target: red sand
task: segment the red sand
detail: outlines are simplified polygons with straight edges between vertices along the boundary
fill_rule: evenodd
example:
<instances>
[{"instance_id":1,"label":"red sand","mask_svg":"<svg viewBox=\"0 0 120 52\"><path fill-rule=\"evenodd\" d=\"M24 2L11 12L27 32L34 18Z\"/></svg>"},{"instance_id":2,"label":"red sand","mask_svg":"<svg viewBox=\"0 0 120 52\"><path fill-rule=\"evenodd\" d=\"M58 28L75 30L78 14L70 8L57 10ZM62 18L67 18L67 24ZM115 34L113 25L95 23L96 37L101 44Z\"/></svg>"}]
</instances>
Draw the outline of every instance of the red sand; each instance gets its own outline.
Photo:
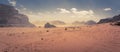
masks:
<instances>
[{"instance_id":1,"label":"red sand","mask_svg":"<svg viewBox=\"0 0 120 52\"><path fill-rule=\"evenodd\" d=\"M108 24L103 24L99 25L90 26L78 27L74 28L76 29L72 28L67 28L67 30L64 29L66 28L52 28L48 29L40 28L0 28L0 52L120 52L120 27L118 26L112 26Z\"/></svg>"}]
</instances>

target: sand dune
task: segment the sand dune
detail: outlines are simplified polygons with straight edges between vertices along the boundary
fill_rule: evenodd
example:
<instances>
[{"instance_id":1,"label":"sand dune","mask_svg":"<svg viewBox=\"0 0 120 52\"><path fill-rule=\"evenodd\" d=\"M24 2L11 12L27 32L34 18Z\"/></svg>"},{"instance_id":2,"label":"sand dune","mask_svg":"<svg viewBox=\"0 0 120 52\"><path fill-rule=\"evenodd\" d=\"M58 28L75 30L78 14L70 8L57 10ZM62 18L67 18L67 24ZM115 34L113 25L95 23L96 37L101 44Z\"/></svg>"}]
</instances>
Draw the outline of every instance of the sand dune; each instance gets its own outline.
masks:
<instances>
[{"instance_id":1,"label":"sand dune","mask_svg":"<svg viewBox=\"0 0 120 52\"><path fill-rule=\"evenodd\" d=\"M65 28L47 28L49 29L41 28L0 28L0 52L120 52L120 27L118 26L112 26L108 24L103 24L99 25L87 26L72 28L67 28L65 31Z\"/></svg>"}]
</instances>

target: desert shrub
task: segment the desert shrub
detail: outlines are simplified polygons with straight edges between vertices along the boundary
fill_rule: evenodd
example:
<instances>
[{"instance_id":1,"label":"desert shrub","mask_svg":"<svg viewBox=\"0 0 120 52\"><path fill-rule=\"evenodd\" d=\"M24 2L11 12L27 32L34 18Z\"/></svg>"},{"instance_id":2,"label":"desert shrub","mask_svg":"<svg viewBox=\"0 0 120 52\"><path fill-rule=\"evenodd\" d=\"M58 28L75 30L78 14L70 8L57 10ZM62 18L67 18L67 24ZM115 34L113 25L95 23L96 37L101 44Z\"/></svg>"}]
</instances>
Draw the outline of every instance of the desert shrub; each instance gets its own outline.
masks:
<instances>
[{"instance_id":1,"label":"desert shrub","mask_svg":"<svg viewBox=\"0 0 120 52\"><path fill-rule=\"evenodd\" d=\"M67 30L67 28L64 29Z\"/></svg>"},{"instance_id":2,"label":"desert shrub","mask_svg":"<svg viewBox=\"0 0 120 52\"><path fill-rule=\"evenodd\" d=\"M44 38L41 38L41 40L44 40Z\"/></svg>"},{"instance_id":3,"label":"desert shrub","mask_svg":"<svg viewBox=\"0 0 120 52\"><path fill-rule=\"evenodd\" d=\"M46 32L49 32L49 30L46 30Z\"/></svg>"},{"instance_id":4,"label":"desert shrub","mask_svg":"<svg viewBox=\"0 0 120 52\"><path fill-rule=\"evenodd\" d=\"M25 32L22 32L23 35Z\"/></svg>"},{"instance_id":5,"label":"desert shrub","mask_svg":"<svg viewBox=\"0 0 120 52\"><path fill-rule=\"evenodd\" d=\"M38 26L38 28L41 28L41 26Z\"/></svg>"},{"instance_id":6,"label":"desert shrub","mask_svg":"<svg viewBox=\"0 0 120 52\"><path fill-rule=\"evenodd\" d=\"M6 49L4 52L8 52Z\"/></svg>"}]
</instances>

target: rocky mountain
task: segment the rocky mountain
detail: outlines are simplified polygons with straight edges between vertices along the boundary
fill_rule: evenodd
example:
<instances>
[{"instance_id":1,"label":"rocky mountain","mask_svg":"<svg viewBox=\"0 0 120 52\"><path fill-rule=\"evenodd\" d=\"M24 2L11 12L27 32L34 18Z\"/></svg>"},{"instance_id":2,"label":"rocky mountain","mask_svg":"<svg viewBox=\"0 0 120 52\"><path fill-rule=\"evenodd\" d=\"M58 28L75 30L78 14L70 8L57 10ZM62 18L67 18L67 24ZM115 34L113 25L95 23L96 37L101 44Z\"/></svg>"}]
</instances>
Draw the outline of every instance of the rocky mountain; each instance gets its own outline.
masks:
<instances>
[{"instance_id":1,"label":"rocky mountain","mask_svg":"<svg viewBox=\"0 0 120 52\"><path fill-rule=\"evenodd\" d=\"M44 26L44 28L52 28L56 27L56 26L49 23L46 23Z\"/></svg>"},{"instance_id":2,"label":"rocky mountain","mask_svg":"<svg viewBox=\"0 0 120 52\"><path fill-rule=\"evenodd\" d=\"M35 27L35 25L31 24L29 21L28 17L26 15L22 14L19 13L18 10L17 10L12 6L7 5L3 4L0 4L0 27Z\"/></svg>"},{"instance_id":3,"label":"rocky mountain","mask_svg":"<svg viewBox=\"0 0 120 52\"><path fill-rule=\"evenodd\" d=\"M104 23L115 22L120 21L120 15L117 15L111 18L102 19L97 23L99 24Z\"/></svg>"},{"instance_id":4,"label":"rocky mountain","mask_svg":"<svg viewBox=\"0 0 120 52\"><path fill-rule=\"evenodd\" d=\"M65 25L66 23L62 21L56 20L55 21L51 21L50 23L56 25Z\"/></svg>"},{"instance_id":5,"label":"rocky mountain","mask_svg":"<svg viewBox=\"0 0 120 52\"><path fill-rule=\"evenodd\" d=\"M86 22L82 21L84 22L76 21L71 24L76 25L92 25L96 24L96 22L92 20L90 20Z\"/></svg>"},{"instance_id":6,"label":"rocky mountain","mask_svg":"<svg viewBox=\"0 0 120 52\"><path fill-rule=\"evenodd\" d=\"M75 21L71 24L76 25L86 24L84 23L86 22Z\"/></svg>"},{"instance_id":7,"label":"rocky mountain","mask_svg":"<svg viewBox=\"0 0 120 52\"><path fill-rule=\"evenodd\" d=\"M87 21L85 24L88 25L92 25L96 24L96 22L92 20Z\"/></svg>"}]
</instances>

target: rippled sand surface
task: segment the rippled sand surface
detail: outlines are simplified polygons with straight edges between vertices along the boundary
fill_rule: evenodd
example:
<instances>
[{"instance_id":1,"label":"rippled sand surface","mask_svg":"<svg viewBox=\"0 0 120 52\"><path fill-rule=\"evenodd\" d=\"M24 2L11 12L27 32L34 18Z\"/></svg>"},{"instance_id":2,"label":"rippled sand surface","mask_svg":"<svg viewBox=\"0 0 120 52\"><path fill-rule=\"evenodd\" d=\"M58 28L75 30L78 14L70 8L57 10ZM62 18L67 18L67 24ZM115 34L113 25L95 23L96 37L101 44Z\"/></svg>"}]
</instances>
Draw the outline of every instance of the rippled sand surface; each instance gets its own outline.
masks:
<instances>
[{"instance_id":1,"label":"rippled sand surface","mask_svg":"<svg viewBox=\"0 0 120 52\"><path fill-rule=\"evenodd\" d=\"M78 27L74 27L76 28L70 27L66 29L67 28L51 28L47 29L43 28L0 28L0 52L120 52L120 27L118 26L112 26L108 24L103 24L99 25L88 26Z\"/></svg>"}]
</instances>

